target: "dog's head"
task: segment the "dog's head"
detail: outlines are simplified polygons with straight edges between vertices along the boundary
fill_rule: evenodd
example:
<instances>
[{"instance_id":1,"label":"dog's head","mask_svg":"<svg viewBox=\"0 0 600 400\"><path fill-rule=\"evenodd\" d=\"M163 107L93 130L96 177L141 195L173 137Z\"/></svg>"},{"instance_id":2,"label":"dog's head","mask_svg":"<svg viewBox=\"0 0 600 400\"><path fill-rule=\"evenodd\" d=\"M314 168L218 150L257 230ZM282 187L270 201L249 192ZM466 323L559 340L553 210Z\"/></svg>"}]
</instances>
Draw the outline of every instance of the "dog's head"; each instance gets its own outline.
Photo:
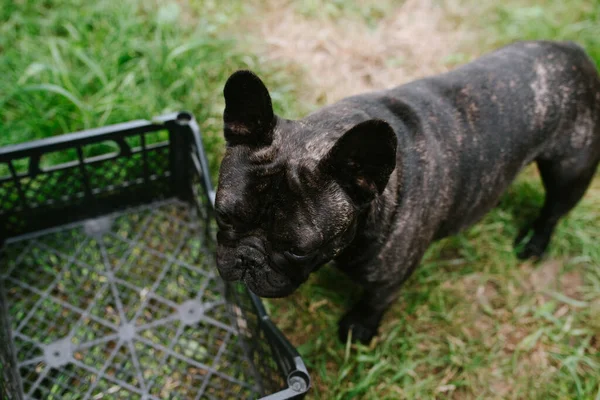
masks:
<instances>
[{"instance_id":1,"label":"dog's head","mask_svg":"<svg viewBox=\"0 0 600 400\"><path fill-rule=\"evenodd\" d=\"M359 214L384 190L396 163L396 136L388 124L379 120L368 120L350 124L341 120L331 121L329 117L314 117L299 121L285 120L274 115L269 92L260 79L250 71L238 71L228 79L224 91L226 106L224 114L224 133L227 145L226 152L221 166L216 201L218 231L217 266L224 280L243 280L255 294L265 297L282 297L290 294L319 266L329 261L350 244L355 236Z\"/></svg>"}]
</instances>

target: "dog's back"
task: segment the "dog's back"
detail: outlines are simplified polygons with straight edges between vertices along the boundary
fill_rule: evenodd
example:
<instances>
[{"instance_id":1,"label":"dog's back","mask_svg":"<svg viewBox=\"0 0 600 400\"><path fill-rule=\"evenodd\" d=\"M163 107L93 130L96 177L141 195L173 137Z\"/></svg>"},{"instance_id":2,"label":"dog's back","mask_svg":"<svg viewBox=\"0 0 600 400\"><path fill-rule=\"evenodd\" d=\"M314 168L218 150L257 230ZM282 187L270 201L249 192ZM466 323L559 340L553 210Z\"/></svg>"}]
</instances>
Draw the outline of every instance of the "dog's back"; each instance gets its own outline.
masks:
<instances>
[{"instance_id":1,"label":"dog's back","mask_svg":"<svg viewBox=\"0 0 600 400\"><path fill-rule=\"evenodd\" d=\"M422 176L413 176L413 191L422 191L421 211L412 215L422 215L435 226L435 237L440 238L453 233L475 222L497 203L500 196L524 166L535 160L542 164L553 164L552 169L569 169L572 174L589 176L600 160L600 79L593 63L577 44L537 41L512 44L447 73L423 79L389 90L346 99L353 104L365 103L370 116L384 119L392 124L402 138L399 153L399 163L411 159L420 166L409 169L421 171Z\"/></svg>"}]
</instances>

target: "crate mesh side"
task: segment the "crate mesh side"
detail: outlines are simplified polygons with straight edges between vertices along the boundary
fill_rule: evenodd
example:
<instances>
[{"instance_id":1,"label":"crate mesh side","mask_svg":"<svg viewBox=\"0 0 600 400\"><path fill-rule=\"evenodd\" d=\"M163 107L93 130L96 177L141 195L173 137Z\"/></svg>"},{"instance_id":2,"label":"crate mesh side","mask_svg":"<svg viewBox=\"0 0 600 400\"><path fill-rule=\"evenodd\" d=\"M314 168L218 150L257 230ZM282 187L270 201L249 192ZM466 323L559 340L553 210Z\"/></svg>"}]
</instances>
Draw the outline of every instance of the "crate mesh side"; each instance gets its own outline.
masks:
<instances>
[{"instance_id":1,"label":"crate mesh side","mask_svg":"<svg viewBox=\"0 0 600 400\"><path fill-rule=\"evenodd\" d=\"M18 368L26 398L39 399L98 399L102 397L136 399L225 399L253 398L279 390L285 386L274 362L268 344L256 326L256 315L244 306L228 305L224 295L224 285L217 275L213 253L206 236L207 231L195 208L175 199L46 232L42 235L6 244L4 251L12 254L3 267L3 284L17 357ZM244 301L242 293L238 293L239 301ZM240 333L237 326L246 327Z\"/></svg>"},{"instance_id":2,"label":"crate mesh side","mask_svg":"<svg viewBox=\"0 0 600 400\"><path fill-rule=\"evenodd\" d=\"M163 141L167 133L159 131L123 136L118 142L108 141L83 145L65 145L64 149L48 154L32 153L29 158L0 162L0 236L9 237L66 223L72 220L93 217L120 209L127 205L135 205L172 195L171 147L168 142L148 144L148 138L160 133ZM87 148L105 150L99 156L98 151L90 152ZM67 162L52 164L53 157ZM79 157L72 157L79 151Z\"/></svg>"},{"instance_id":3,"label":"crate mesh side","mask_svg":"<svg viewBox=\"0 0 600 400\"><path fill-rule=\"evenodd\" d=\"M246 286L240 283L230 283L228 293L231 299L229 306L234 317L234 322L239 332L238 340L248 356L248 360L253 366L257 375L261 377L260 382L265 391L271 393L287 386L285 378L280 371L273 354L269 340L265 333L264 328L261 326L253 304L248 294L248 290Z\"/></svg>"},{"instance_id":4,"label":"crate mesh side","mask_svg":"<svg viewBox=\"0 0 600 400\"><path fill-rule=\"evenodd\" d=\"M21 399L20 380L17 369L16 362L16 358L14 350L14 346L11 339L9 322L6 307L6 300L3 295L2 282L0 279L0 399ZM0 264L6 261L6 254L0 254ZM2 273L2 269L0 269L0 276Z\"/></svg>"}]
</instances>

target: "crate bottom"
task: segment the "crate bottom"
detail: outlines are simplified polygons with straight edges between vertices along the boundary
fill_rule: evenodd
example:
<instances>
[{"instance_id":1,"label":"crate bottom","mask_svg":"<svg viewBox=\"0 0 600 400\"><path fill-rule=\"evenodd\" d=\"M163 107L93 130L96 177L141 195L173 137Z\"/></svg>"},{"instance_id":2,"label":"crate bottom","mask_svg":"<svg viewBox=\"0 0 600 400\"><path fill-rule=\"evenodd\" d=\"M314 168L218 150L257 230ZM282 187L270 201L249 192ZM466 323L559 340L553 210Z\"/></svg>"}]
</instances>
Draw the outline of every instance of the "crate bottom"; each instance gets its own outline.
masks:
<instances>
[{"instance_id":1,"label":"crate bottom","mask_svg":"<svg viewBox=\"0 0 600 400\"><path fill-rule=\"evenodd\" d=\"M177 200L168 200L97 219L75 224L8 242L3 249L0 277L8 307L11 331L25 399L162 399L211 399L259 397L261 390L253 367L245 355L235 325L232 313L225 300L223 283L217 276L211 249L206 248L205 227L193 208Z\"/></svg>"}]
</instances>

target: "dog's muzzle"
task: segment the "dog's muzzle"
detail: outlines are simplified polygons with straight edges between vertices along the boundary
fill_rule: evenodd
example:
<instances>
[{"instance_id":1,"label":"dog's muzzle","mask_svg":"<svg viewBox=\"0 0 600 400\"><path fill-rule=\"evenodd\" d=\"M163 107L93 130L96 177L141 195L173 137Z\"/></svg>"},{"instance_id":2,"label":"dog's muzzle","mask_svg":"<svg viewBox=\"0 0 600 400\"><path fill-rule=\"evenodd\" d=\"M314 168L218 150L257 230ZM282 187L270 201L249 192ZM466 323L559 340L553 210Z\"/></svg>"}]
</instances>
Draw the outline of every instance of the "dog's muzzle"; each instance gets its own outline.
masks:
<instances>
[{"instance_id":1,"label":"dog's muzzle","mask_svg":"<svg viewBox=\"0 0 600 400\"><path fill-rule=\"evenodd\" d=\"M282 260L276 263L277 255L270 259L255 240L242 243L235 247L218 246L217 253L217 267L222 278L227 281L243 281L251 291L262 297L282 297L290 294L305 280L290 273L293 269Z\"/></svg>"}]
</instances>

